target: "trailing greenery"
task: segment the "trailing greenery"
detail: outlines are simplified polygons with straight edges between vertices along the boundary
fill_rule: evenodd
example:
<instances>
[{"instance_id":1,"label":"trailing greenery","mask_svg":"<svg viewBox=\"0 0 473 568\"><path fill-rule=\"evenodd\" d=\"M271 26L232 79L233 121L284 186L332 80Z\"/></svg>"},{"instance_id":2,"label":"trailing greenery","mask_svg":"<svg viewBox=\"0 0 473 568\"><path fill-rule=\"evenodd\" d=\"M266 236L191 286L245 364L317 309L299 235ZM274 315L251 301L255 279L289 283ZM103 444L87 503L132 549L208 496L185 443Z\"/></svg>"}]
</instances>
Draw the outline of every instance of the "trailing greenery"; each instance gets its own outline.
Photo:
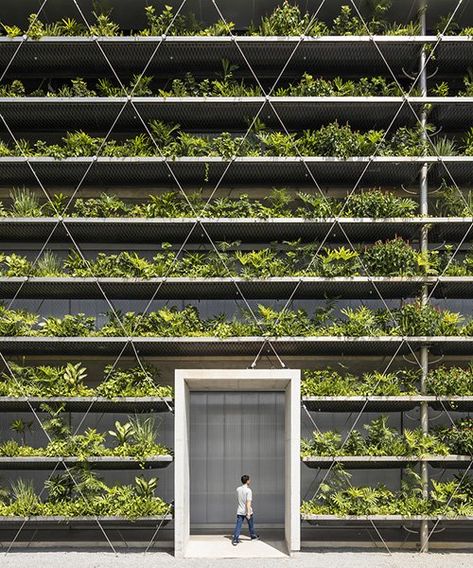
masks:
<instances>
[{"instance_id":1,"label":"trailing greenery","mask_svg":"<svg viewBox=\"0 0 473 568\"><path fill-rule=\"evenodd\" d=\"M93 12L90 26L71 18L65 18L59 21L48 23L43 22L37 14L30 14L27 27L23 29L15 25L2 24L3 31L10 37L17 37L24 34L34 41L46 36L97 36L101 37L123 35L159 36L164 35L186 35L209 36L229 35L235 27L234 23L219 19L213 24L206 27L198 21L193 14L174 13L173 7L165 5L159 14L153 5L149 5L144 7L148 26L140 30L122 30L119 25L112 20L110 12ZM415 35L419 33L419 25L412 21L404 25L389 21L384 17L391 6L390 0L379 0L375 3L370 2L363 7L363 19L348 5L343 5L339 13L330 24L319 20L307 12L303 13L297 4L285 0L270 13L263 17L257 26L252 25L246 32L251 35L274 36L299 36L303 34L311 36L334 35L366 35L370 33L386 35ZM245 34L244 29L240 33Z\"/></svg>"},{"instance_id":2,"label":"trailing greenery","mask_svg":"<svg viewBox=\"0 0 473 568\"><path fill-rule=\"evenodd\" d=\"M116 442L113 446L105 445L107 434L99 432L94 428L87 428L83 434L73 434L70 428L56 410L52 419L45 423L45 429L50 431L53 438L45 447L33 447L26 444L22 426L19 422L12 423L12 427L15 431L19 431L23 438L19 441L12 439L0 443L0 456L7 457L75 457L85 461L90 457L109 456L135 457L139 461L143 461L148 457L170 455L170 450L156 441L158 433L155 418L150 416L146 418L130 417L126 423L115 422L115 429L108 432L110 438Z\"/></svg>"},{"instance_id":3,"label":"trailing greenery","mask_svg":"<svg viewBox=\"0 0 473 568\"><path fill-rule=\"evenodd\" d=\"M329 482L322 483L318 495L311 500L303 502L301 509L302 514L331 515L342 516L353 515L402 515L406 516L421 515L470 516L473 512L473 478L469 477L456 476L451 480L443 482L432 479L429 499L422 498L422 488L420 476L412 470L406 469L407 479L401 480L401 487L400 491L394 491L381 484L375 487L363 486L353 486L350 482L351 475L347 472L339 470Z\"/></svg>"},{"instance_id":4,"label":"trailing greenery","mask_svg":"<svg viewBox=\"0 0 473 568\"><path fill-rule=\"evenodd\" d=\"M414 395L418 393L417 385L419 378L419 373L414 371L401 370L389 373L382 373L378 371L366 372L359 376L349 373L340 373L330 368L320 370L304 370L301 386L301 396L305 397L316 396L395 396Z\"/></svg>"},{"instance_id":5,"label":"trailing greenery","mask_svg":"<svg viewBox=\"0 0 473 568\"><path fill-rule=\"evenodd\" d=\"M395 428L388 427L388 416L381 416L364 425L366 432L365 436L358 430L352 430L344 440L340 433L335 431L314 431L311 439L302 439L301 444L301 457L322 456L415 456L420 457L430 455L447 455L453 453L472 453L463 451L454 452L453 449L467 448L451 444L447 436L438 437L434 434L424 434L420 428L414 430L404 429L402 433Z\"/></svg>"},{"instance_id":6,"label":"trailing greenery","mask_svg":"<svg viewBox=\"0 0 473 568\"><path fill-rule=\"evenodd\" d=\"M118 516L131 519L150 516L159 516L170 513L171 506L154 494L157 486L157 478L145 479L137 476L133 485L107 485L95 474L85 467L80 468L70 468L70 472L54 476L45 483L48 491L48 498L44 501L35 492L31 482L20 479L13 483L10 492L0 500L0 516L9 516L33 517L38 516L63 516L67 517L88 516Z\"/></svg>"},{"instance_id":7,"label":"trailing greenery","mask_svg":"<svg viewBox=\"0 0 473 568\"><path fill-rule=\"evenodd\" d=\"M158 384L159 374L157 369L149 365L143 367L139 366L127 369L109 366L105 367L104 374L105 379L94 388L88 386L85 382L88 370L79 363L68 363L64 366L23 366L9 361L9 370L3 372L0 376L0 396L15 397L85 397L99 396L111 399L122 397L172 397L172 387L164 386Z\"/></svg>"},{"instance_id":8,"label":"trailing greenery","mask_svg":"<svg viewBox=\"0 0 473 568\"><path fill-rule=\"evenodd\" d=\"M433 126L428 125L426 130L434 136L434 147L424 138L420 127L400 127L391 134L381 129L363 132L352 128L349 124L341 125L336 121L322 126L316 130L309 129L290 133L268 129L261 124L254 125L253 132L246 136L236 135L226 132L216 135L200 135L180 130L178 124L167 124L155 119L148 124L153 137L143 133L124 140L106 139L92 136L82 131L67 132L60 143L49 144L43 140L30 141L20 138L15 145L0 140L0 157L16 156L47 157L62 159L72 157L89 157L98 155L104 157L219 157L227 159L237 156L278 156L282 157L319 156L346 158L356 156L405 156L473 154L473 127L458 142L442 137L435 138Z\"/></svg>"},{"instance_id":9,"label":"trailing greenery","mask_svg":"<svg viewBox=\"0 0 473 568\"><path fill-rule=\"evenodd\" d=\"M170 218L193 217L197 214L201 217L212 218L267 218L290 217L319 218L337 215L347 217L411 217L417 212L418 204L411 198L399 197L392 192L375 188L362 190L351 195L349 200L337 199L311 193L299 192L294 195L284 188L273 188L266 197L260 200L250 198L248 194L242 194L237 197L219 197L207 203L207 199L200 193L189 194L186 199L181 192L172 191L148 196L148 201L137 203L129 203L110 193L102 193L96 198L76 198L68 209L63 211L69 200L62 194L54 194L50 202L40 204L38 194L24 188L11 190L9 205L3 205L0 201L0 216L17 217L37 217L67 213L73 217L119 217Z\"/></svg>"},{"instance_id":10,"label":"trailing greenery","mask_svg":"<svg viewBox=\"0 0 473 568\"><path fill-rule=\"evenodd\" d=\"M141 314L133 312L110 314L107 322L97 329L94 317L87 317L83 314L66 315L62 318L47 317L38 322L39 316L19 310L10 310L0 306L0 336L15 336L72 337L76 336L93 337L107 336L118 337L140 336L149 337L219 337L256 336L348 336L352 337L375 336L473 336L473 322L464 320L461 314L447 310L442 310L430 305L423 305L418 301L390 311L369 309L363 305L356 308L344 307L337 316L332 305L319 309L310 317L303 309L278 311L269 306L259 305L255 319L251 313L243 312L239 319L228 320L223 314L202 320L196 307L189 305L182 309L166 306L157 311Z\"/></svg>"}]
</instances>

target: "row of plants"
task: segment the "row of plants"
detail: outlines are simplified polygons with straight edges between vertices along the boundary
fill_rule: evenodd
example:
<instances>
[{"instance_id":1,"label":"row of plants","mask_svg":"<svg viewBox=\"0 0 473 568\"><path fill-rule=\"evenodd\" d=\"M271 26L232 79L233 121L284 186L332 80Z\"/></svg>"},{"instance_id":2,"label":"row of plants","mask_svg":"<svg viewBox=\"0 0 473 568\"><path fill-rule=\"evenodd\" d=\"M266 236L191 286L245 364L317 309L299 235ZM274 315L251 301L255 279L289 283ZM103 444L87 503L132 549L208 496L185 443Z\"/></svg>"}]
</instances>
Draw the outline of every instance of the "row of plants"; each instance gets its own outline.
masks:
<instances>
[{"instance_id":1,"label":"row of plants","mask_svg":"<svg viewBox=\"0 0 473 568\"><path fill-rule=\"evenodd\" d=\"M233 22L220 19L216 10L216 22L210 26L200 23L194 14L175 13L172 7L166 5L159 14L153 4L145 7L147 26L140 30L124 30L112 20L110 12L93 12L89 26L73 18L67 18L51 23L44 22L35 14L30 14L28 25L24 30L16 25L2 24L4 32L10 37L26 36L31 39L36 40L46 36L97 36L102 37L128 35L148 36L173 35L219 36L234 33L242 35L271 36L292 36L363 35L373 34L386 35L418 35L420 31L419 23L412 21L402 24L386 20L387 13L391 7L391 0L381 0L365 4L362 19L350 5L342 5L338 15L328 24L308 12L304 12L297 4L285 0L270 13L262 18L259 24L252 24L245 30L236 30ZM460 28L453 20L446 29L449 17L440 20L435 27L435 31L460 35L473 35L473 28Z\"/></svg>"},{"instance_id":2,"label":"row of plants","mask_svg":"<svg viewBox=\"0 0 473 568\"><path fill-rule=\"evenodd\" d=\"M330 515L342 516L353 515L402 515L407 517L417 515L440 516L468 516L473 514L473 477L456 475L451 480L443 481L432 479L428 498L423 498L421 477L413 470L408 468L406 472L406 476L401 482L401 490L393 491L383 484L379 484L375 487L365 486L353 486L350 481L351 476L348 472L338 469L329 481L321 484L318 493L313 499L303 502L301 508L301 514Z\"/></svg>"},{"instance_id":3,"label":"row of plants","mask_svg":"<svg viewBox=\"0 0 473 568\"><path fill-rule=\"evenodd\" d=\"M154 366L146 365L129 368L122 368L109 365L104 368L104 378L97 386L91 387L86 383L87 369L80 363L70 363L60 366L43 365L34 367L19 364L11 361L8 369L0 374L0 396L5 397L104 397L110 399L114 399L126 397L173 397L173 387L159 385L159 371Z\"/></svg>"},{"instance_id":4,"label":"row of plants","mask_svg":"<svg viewBox=\"0 0 473 568\"><path fill-rule=\"evenodd\" d=\"M38 88L27 90L23 82L19 79L0 85L0 97L121 97L128 93L138 97L250 97L261 96L265 94L258 84L253 84L234 77L238 67L223 60L223 72L213 79L209 78L199 80L189 71L181 78L176 78L163 88L153 87L154 77L147 75L133 75L127 86L115 84L103 77L93 84L81 77L77 77L55 87L50 81L46 84L44 79ZM397 82L388 80L382 76L364 77L357 80L349 80L338 77L331 79L316 77L306 72L299 81L278 87L271 93L274 96L402 96L404 92ZM467 96L472 83L465 78L466 90L460 92L457 96ZM420 95L419 89L411 89L410 96Z\"/></svg>"},{"instance_id":5,"label":"row of plants","mask_svg":"<svg viewBox=\"0 0 473 568\"><path fill-rule=\"evenodd\" d=\"M169 243L162 243L162 249L151 258L141 256L135 252L125 251L115 254L100 253L94 258L87 259L77 251L71 251L64 260L47 250L36 262L15 253L0 253L0 277L60 277L137 278L141 279L183 277L196 278L239 277L247 280L289 277L339 277L372 276L391 277L434 276L438 275L459 277L473 275L473 252L468 252L461 256L455 254L453 245L446 245L443 252L438 251L420 252L403 239L398 237L387 241L378 241L371 245L356 245L352 248L319 246L315 243L303 244L298 241L293 242L273 243L271 247L251 250L238 250L239 243L217 243L216 250L177 250Z\"/></svg>"},{"instance_id":6,"label":"row of plants","mask_svg":"<svg viewBox=\"0 0 473 568\"><path fill-rule=\"evenodd\" d=\"M155 218L191 218L197 216L208 218L266 218L289 217L318 218L337 215L349 217L412 217L418 211L418 204L411 198L397 196L394 192L386 191L377 188L363 189L355 193L347 200L314 193L300 192L293 194L285 188L272 188L264 199L253 199L247 194L242 194L236 197L219 197L208 201L201 192L191 192L185 198L182 192L170 191L149 196L148 201L136 202L128 202L110 193L102 193L93 198L77 198L69 205L70 197L60 193L53 194L50 201L41 203L38 194L26 188L16 188L10 192L8 205L0 201L0 217L34 217L64 215L72 217L132 217ZM449 202L453 202L455 194L453 187L449 194Z\"/></svg>"},{"instance_id":7,"label":"row of plants","mask_svg":"<svg viewBox=\"0 0 473 568\"><path fill-rule=\"evenodd\" d=\"M71 251L63 261L49 250L35 263L16 253L8 254L0 253L0 277L26 277L30 276L53 277L111 277L147 279L157 277L177 277L182 276L194 278L223 277L238 276L246 279L293 276L321 276L325 277L344 276L348 277L366 274L377 276L407 276L444 273L472 273L473 258L468 253L463 261L452 261L449 254L441 256L435 251L428 255L417 251L400 237L385 242L379 241L372 245L359 246L352 250L343 246L338 248L322 247L318 248L317 244L302 244L298 241L278 244L274 242L272 247L246 251L238 249L239 243L219 243L217 251L173 250L170 243L162 244L162 250L149 259L132 252L126 251L115 254L100 253L93 259L86 259L76 251ZM450 260L450 264L445 271L446 264Z\"/></svg>"},{"instance_id":8,"label":"row of plants","mask_svg":"<svg viewBox=\"0 0 473 568\"><path fill-rule=\"evenodd\" d=\"M24 336L31 337L190 337L217 337L221 338L251 336L281 337L338 336L356 337L373 336L473 336L473 320L465 319L461 314L415 301L390 310L372 310L363 305L353 308L347 307L336 313L332 303L319 307L311 317L303 309L279 311L269 306L259 305L256 311L242 310L241 316L229 320L223 313L207 319L201 318L197 308L191 304L179 310L176 306L166 306L158 310L145 313L128 312L123 314L119 312L108 313L104 323L99 327L95 317L82 314L67 314L63 317L43 317L25 310L12 310L0 305L0 337Z\"/></svg>"},{"instance_id":9,"label":"row of plants","mask_svg":"<svg viewBox=\"0 0 473 568\"><path fill-rule=\"evenodd\" d=\"M124 397L173 397L172 387L159 385L159 370L152 365L141 366L125 369L118 367L106 366L104 370L104 379L95 388L86 384L87 370L81 363L70 363L60 366L29 366L9 361L9 371L4 371L0 376L0 397L91 397L95 396L116 399ZM367 396L372 395L399 396L420 394L420 371L402 369L384 373L377 371L365 372L360 376L347 372L342 373L330 368L320 370L304 370L301 391L302 397L319 396ZM429 371L426 381L426 394L440 396L473 396L473 365L464 367L456 366L439 366Z\"/></svg>"},{"instance_id":10,"label":"row of plants","mask_svg":"<svg viewBox=\"0 0 473 568\"><path fill-rule=\"evenodd\" d=\"M46 499L35 492L32 482L19 479L11 485L10 489L0 488L0 516L12 516L29 517L44 516L85 517L117 516L132 519L141 517L165 515L171 513L171 506L154 494L159 480L154 478L135 477L134 484L118 485L108 485L94 472L84 466L69 468L69 471L52 477L44 483L48 494Z\"/></svg>"},{"instance_id":11,"label":"row of plants","mask_svg":"<svg viewBox=\"0 0 473 568\"><path fill-rule=\"evenodd\" d=\"M223 73L214 78L197 79L192 73L188 72L181 78L175 78L164 88L154 87L154 77L149 75L133 75L128 84L119 85L106 78L102 78L92 84L82 77L77 77L56 86L42 79L39 87L28 90L19 78L0 86L0 97L121 97L130 94L137 97L255 97L265 95L259 85L235 77L238 66L223 60ZM339 76L333 78L317 77L305 71L299 81L283 86L277 86L270 94L276 97L330 97L403 96L406 92L411 96L422 96L418 87L410 87L403 89L397 81L389 80L382 76L362 77L358 79L345 79ZM444 81L431 88L428 94L432 96L449 96L468 97L473 96L473 71L470 70L463 80L464 89L452 88L448 82Z\"/></svg>"},{"instance_id":12,"label":"row of plants","mask_svg":"<svg viewBox=\"0 0 473 568\"><path fill-rule=\"evenodd\" d=\"M449 426L437 427L426 434L419 428L413 429L405 429L401 432L389 426L387 416L380 416L364 426L365 432L354 429L344 438L338 431L314 431L310 439L302 439L301 444L301 457L331 456L408 456L423 457L430 456L463 455L470 456L473 452L473 423L471 418L464 418Z\"/></svg>"},{"instance_id":13,"label":"row of plants","mask_svg":"<svg viewBox=\"0 0 473 568\"><path fill-rule=\"evenodd\" d=\"M305 370L301 387L301 393L302 397L321 396L406 396L420 394L420 371L402 369L390 372L369 371L359 376L349 372L339 372L331 368L319 370ZM439 396L473 396L473 366L453 366L449 367L442 365L430 370L427 375L425 383L425 394Z\"/></svg>"},{"instance_id":14,"label":"row of plants","mask_svg":"<svg viewBox=\"0 0 473 568\"><path fill-rule=\"evenodd\" d=\"M149 126L152 136L143 133L124 140L95 137L82 131L67 132L61 143L49 144L43 140L32 141L20 139L14 144L0 140L0 157L18 156L62 158L95 156L110 157L220 157L228 159L237 156L272 156L276 157L317 156L346 158L354 156L412 156L435 155L447 156L460 155L473 155L473 128L453 139L438 135L431 124L425 130L433 136L431 143L423 138L423 128L401 126L391 134L381 129L363 132L352 128L348 123L340 125L336 120L315 130L308 129L291 133L268 129L260 123L253 125L253 132L246 136L239 136L226 131L216 135L199 135L180 130L178 124L168 124L158 120L151 120Z\"/></svg>"},{"instance_id":15,"label":"row of plants","mask_svg":"<svg viewBox=\"0 0 473 568\"><path fill-rule=\"evenodd\" d=\"M128 417L127 422L115 421L114 430L108 430L108 435L93 428L87 428L83 434L73 433L70 426L61 415L64 409L62 405L53 408L49 405L43 404L41 410L49 413L50 418L41 425L48 434L50 440L46 446L36 447L27 444L26 436L31 430L34 423L16 419L9 427L20 435L20 440L12 439L0 443L0 457L76 457L80 460L85 461L91 457L133 457L138 461L143 462L150 457L171 455L170 449L157 442L158 430L155 418L151 416L144 418L137 416ZM106 444L107 438L111 438L114 444Z\"/></svg>"},{"instance_id":16,"label":"row of plants","mask_svg":"<svg viewBox=\"0 0 473 568\"><path fill-rule=\"evenodd\" d=\"M182 192L172 191L151 195L147 201L137 202L126 201L111 193L102 193L93 198L76 198L70 203L71 198L62 193L56 193L51 196L51 201L41 202L38 194L26 188L17 188L10 191L8 204L0 201L0 217L35 217L48 216L93 217L192 218L196 216L207 218L276 218L280 217L325 218L336 216L345 217L383 218L394 217L412 217L418 213L418 203L411 198L398 196L394 192L377 188L362 189L353 193L347 198L337 198L317 193L298 192L292 193L284 188L272 188L264 199L254 199L245 193L235 197L219 197L209 200L200 192L187 193L185 197ZM436 194L436 200L433 208L435 213L444 216L471 216L473 212L473 191L467 190L463 191L443 181Z\"/></svg>"}]
</instances>

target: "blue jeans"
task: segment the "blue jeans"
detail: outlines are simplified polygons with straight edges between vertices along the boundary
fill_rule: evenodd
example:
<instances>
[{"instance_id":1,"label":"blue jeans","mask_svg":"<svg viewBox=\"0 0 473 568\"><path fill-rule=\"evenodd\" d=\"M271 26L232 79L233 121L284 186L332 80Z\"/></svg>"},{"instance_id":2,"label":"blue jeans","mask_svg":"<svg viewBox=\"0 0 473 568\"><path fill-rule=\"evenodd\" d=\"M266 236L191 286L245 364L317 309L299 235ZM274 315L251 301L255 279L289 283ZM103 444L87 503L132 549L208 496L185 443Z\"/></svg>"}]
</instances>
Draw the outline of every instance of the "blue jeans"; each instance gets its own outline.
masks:
<instances>
[{"instance_id":1,"label":"blue jeans","mask_svg":"<svg viewBox=\"0 0 473 568\"><path fill-rule=\"evenodd\" d=\"M238 541L240 536L241 531L244 520L247 519L249 529L250 537L254 539L257 535L254 528L254 514L249 519L244 515L237 515L237 518L233 536L233 542Z\"/></svg>"}]
</instances>

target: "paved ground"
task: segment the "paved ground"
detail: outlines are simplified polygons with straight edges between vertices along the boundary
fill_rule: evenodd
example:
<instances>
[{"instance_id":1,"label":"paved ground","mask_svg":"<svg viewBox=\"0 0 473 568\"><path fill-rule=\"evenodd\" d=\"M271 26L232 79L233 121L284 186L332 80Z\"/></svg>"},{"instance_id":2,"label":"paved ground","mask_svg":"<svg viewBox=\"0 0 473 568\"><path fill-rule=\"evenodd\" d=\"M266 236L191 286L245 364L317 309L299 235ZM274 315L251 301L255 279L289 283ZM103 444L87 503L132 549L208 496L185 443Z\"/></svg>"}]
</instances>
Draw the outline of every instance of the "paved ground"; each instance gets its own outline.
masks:
<instances>
[{"instance_id":1,"label":"paved ground","mask_svg":"<svg viewBox=\"0 0 473 568\"><path fill-rule=\"evenodd\" d=\"M287 558L286 548L284 542L272 541L267 539L251 541L248 536L241 535L241 542L236 546L232 546L232 541L230 536L213 535L191 535L187 550L187 556L190 558L208 558L210 555L213 558L238 558L242 559L255 558Z\"/></svg>"},{"instance_id":2,"label":"paved ground","mask_svg":"<svg viewBox=\"0 0 473 568\"><path fill-rule=\"evenodd\" d=\"M191 559L177 562L171 555L164 553L152 553L146 554L130 553L115 555L111 553L89 552L13 552L5 556L0 554L0 567L5 568L180 568L242 568L242 559ZM473 564L473 554L449 553L433 553L425 555L406 553L383 554L371 552L340 552L328 553L302 553L293 558L283 559L245 559L244 568L471 568Z\"/></svg>"}]
</instances>

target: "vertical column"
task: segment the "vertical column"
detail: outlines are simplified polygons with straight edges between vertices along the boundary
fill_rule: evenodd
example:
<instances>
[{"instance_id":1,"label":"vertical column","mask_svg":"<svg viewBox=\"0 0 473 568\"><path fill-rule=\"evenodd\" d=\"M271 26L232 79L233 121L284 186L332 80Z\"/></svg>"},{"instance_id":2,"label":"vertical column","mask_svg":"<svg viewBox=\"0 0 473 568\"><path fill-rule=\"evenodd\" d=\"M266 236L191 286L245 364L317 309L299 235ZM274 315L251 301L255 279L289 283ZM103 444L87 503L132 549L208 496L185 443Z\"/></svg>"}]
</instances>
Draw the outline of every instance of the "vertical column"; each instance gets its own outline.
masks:
<instances>
[{"instance_id":1,"label":"vertical column","mask_svg":"<svg viewBox=\"0 0 473 568\"><path fill-rule=\"evenodd\" d=\"M428 215L428 168L426 162L422 166L420 174L420 211L422 216ZM429 364L429 352L428 347L424 346L420 348L421 378L421 394L426 395L426 382ZM422 48L420 59L419 77L421 93L421 97L427 97L427 91L426 51ZM421 468L422 490L424 500L429 498L429 485L428 464L422 461ZM420 413L421 429L424 434L428 434L429 428L428 403L422 402L420 408ZM420 534L420 542L421 552L428 552L428 521L421 521ZM420 31L421 35L426 35L426 0L420 0L419 4ZM420 241L421 252L428 253L428 228L424 225L421 230ZM423 109L420 116L422 131L422 141L425 143L427 139L425 129L427 121L427 116L425 110ZM426 284L422 287L421 302L424 307L428 302L428 288Z\"/></svg>"},{"instance_id":2,"label":"vertical column","mask_svg":"<svg viewBox=\"0 0 473 568\"><path fill-rule=\"evenodd\" d=\"M300 370L292 370L285 394L285 538L288 551L291 554L300 550L301 537L300 498L300 490L301 478L300 467L301 463L300 452L301 420L300 391L300 380L301 374Z\"/></svg>"},{"instance_id":3,"label":"vertical column","mask_svg":"<svg viewBox=\"0 0 473 568\"><path fill-rule=\"evenodd\" d=\"M175 406L174 429L174 518L175 534L175 557L181 559L185 556L190 530L190 512L189 508L190 492L189 435L190 423L189 417L190 409L190 397L189 388L185 380L184 371L175 370Z\"/></svg>"}]
</instances>

